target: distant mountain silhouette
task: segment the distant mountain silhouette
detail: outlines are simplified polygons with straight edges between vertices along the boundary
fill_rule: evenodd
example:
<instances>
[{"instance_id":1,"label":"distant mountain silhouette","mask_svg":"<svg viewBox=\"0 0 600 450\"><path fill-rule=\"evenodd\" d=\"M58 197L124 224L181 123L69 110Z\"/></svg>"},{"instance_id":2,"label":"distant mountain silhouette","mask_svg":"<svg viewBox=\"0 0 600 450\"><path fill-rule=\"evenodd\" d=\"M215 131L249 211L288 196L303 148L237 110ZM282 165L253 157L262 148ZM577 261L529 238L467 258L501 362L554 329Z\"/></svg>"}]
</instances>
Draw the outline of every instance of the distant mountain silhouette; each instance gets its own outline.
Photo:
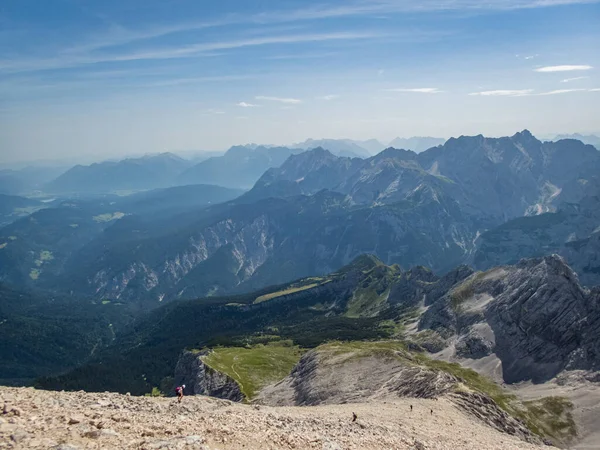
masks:
<instances>
[{"instance_id":1,"label":"distant mountain silhouette","mask_svg":"<svg viewBox=\"0 0 600 450\"><path fill-rule=\"evenodd\" d=\"M408 150L412 150L418 153L420 153L430 148L435 147L439 145L443 145L447 140L443 138L427 137L417 137L403 138L397 137L389 143L389 147Z\"/></svg>"},{"instance_id":2,"label":"distant mountain silhouette","mask_svg":"<svg viewBox=\"0 0 600 450\"><path fill-rule=\"evenodd\" d=\"M593 145L596 149L600 150L600 137L595 135L584 135L576 133L574 134L566 134L558 135L552 140L556 141L564 139L573 139L578 140L586 144Z\"/></svg>"},{"instance_id":3,"label":"distant mountain silhouette","mask_svg":"<svg viewBox=\"0 0 600 450\"><path fill-rule=\"evenodd\" d=\"M45 190L54 193L81 193L114 192L120 190L144 190L171 186L175 184L177 176L187 168L191 163L171 153L163 153L158 155L146 156L139 158L132 158L114 162L107 162L95 163L88 166L79 165L75 166L45 186Z\"/></svg>"},{"instance_id":4,"label":"distant mountain silhouette","mask_svg":"<svg viewBox=\"0 0 600 450\"><path fill-rule=\"evenodd\" d=\"M337 156L366 158L372 155L372 151L367 149L366 147L374 148L374 143L371 141L365 141L367 142L366 146L361 145L358 141L354 141L347 139L307 139L306 141L292 145L295 148L300 148L304 150L309 150L320 147L325 149ZM382 144L379 150L385 148Z\"/></svg>"}]
</instances>

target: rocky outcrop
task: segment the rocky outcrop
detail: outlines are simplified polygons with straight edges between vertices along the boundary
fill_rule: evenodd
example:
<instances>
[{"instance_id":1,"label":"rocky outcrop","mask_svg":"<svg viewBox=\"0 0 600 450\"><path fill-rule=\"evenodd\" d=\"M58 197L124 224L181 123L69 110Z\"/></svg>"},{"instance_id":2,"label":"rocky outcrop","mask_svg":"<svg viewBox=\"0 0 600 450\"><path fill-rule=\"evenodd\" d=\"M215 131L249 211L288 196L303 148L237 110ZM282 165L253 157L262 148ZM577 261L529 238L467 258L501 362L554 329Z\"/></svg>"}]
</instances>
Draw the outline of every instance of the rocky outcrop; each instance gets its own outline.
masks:
<instances>
[{"instance_id":1,"label":"rocky outcrop","mask_svg":"<svg viewBox=\"0 0 600 450\"><path fill-rule=\"evenodd\" d=\"M181 355L177 363L175 370L175 386L186 385L185 392L188 395L205 395L241 402L245 397L236 381L227 375L216 370L210 367L203 362L203 357L210 351L200 352L184 351Z\"/></svg>"},{"instance_id":2,"label":"rocky outcrop","mask_svg":"<svg viewBox=\"0 0 600 450\"><path fill-rule=\"evenodd\" d=\"M509 383L525 380L540 382L549 380L564 370L598 370L600 366L600 305L598 301L598 288L589 290L581 286L577 276L561 257L555 255L546 257L524 260L513 266L507 266L473 274L453 288L430 307L421 318L419 324L419 330L432 329L447 339L454 337L455 357L477 359L494 354L502 361L503 379Z\"/></svg>"},{"instance_id":3,"label":"rocky outcrop","mask_svg":"<svg viewBox=\"0 0 600 450\"><path fill-rule=\"evenodd\" d=\"M263 389L257 398L255 403L280 406L310 406L382 401L400 398L429 399L447 398L477 419L498 430L531 442L538 442L538 438L534 436L526 426L499 407L491 397L481 392L472 391L464 387L461 380L451 373L421 364L410 352L367 344L333 344L322 346L307 353L296 366L288 377L276 384Z\"/></svg>"}]
</instances>

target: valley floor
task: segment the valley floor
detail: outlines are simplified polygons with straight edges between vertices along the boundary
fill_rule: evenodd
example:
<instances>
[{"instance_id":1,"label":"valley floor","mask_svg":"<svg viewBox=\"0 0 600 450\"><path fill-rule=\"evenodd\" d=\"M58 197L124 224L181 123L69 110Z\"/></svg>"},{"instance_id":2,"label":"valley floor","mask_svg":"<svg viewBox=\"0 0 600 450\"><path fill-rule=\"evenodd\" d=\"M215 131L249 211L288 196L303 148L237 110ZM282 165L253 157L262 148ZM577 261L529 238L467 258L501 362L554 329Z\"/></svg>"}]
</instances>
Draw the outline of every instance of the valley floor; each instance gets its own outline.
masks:
<instances>
[{"instance_id":1,"label":"valley floor","mask_svg":"<svg viewBox=\"0 0 600 450\"><path fill-rule=\"evenodd\" d=\"M134 397L110 393L54 392L22 388L0 387L0 403L6 412L0 415L0 449L49 449L65 450L88 449L326 449L455 449L500 450L540 448L489 428L442 398L438 400L400 399L370 403L320 406L316 407L272 407L238 404L223 400L200 396L188 397L180 404L173 398ZM358 421L352 422L352 412L358 414Z\"/></svg>"}]
</instances>

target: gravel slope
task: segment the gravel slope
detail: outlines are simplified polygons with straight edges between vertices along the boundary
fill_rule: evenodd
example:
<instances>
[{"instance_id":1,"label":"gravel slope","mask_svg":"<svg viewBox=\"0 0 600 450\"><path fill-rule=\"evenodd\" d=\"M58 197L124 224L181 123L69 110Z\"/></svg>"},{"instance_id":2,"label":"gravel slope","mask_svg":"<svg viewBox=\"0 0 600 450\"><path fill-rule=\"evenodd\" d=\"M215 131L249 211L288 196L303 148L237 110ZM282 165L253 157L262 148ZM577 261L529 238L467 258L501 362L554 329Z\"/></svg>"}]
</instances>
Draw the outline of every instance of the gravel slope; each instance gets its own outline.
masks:
<instances>
[{"instance_id":1,"label":"gravel slope","mask_svg":"<svg viewBox=\"0 0 600 450\"><path fill-rule=\"evenodd\" d=\"M444 399L436 400L401 399L369 403L307 407L275 407L244 405L202 396L188 397L180 405L172 398L133 397L111 393L53 392L22 388L0 387L0 405L6 411L0 415L0 449L52 449L63 450L88 449L324 449L449 449L498 450L542 448L501 433L475 420ZM351 421L353 411L359 416L356 422Z\"/></svg>"}]
</instances>

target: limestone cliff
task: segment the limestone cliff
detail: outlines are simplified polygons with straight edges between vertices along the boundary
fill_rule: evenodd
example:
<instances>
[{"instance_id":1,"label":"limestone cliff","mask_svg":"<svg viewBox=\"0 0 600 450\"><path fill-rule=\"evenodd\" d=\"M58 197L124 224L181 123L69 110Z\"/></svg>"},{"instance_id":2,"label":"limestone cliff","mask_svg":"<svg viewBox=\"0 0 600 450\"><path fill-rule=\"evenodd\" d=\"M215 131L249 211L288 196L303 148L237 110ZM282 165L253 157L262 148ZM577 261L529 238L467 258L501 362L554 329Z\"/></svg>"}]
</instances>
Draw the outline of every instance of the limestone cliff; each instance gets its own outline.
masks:
<instances>
[{"instance_id":1,"label":"limestone cliff","mask_svg":"<svg viewBox=\"0 0 600 450\"><path fill-rule=\"evenodd\" d=\"M244 396L240 389L239 385L230 377L210 367L203 362L203 357L210 351L198 352L186 351L182 352L177 364L175 371L175 386L186 384L185 393L189 395L206 395L239 402L243 400Z\"/></svg>"}]
</instances>

